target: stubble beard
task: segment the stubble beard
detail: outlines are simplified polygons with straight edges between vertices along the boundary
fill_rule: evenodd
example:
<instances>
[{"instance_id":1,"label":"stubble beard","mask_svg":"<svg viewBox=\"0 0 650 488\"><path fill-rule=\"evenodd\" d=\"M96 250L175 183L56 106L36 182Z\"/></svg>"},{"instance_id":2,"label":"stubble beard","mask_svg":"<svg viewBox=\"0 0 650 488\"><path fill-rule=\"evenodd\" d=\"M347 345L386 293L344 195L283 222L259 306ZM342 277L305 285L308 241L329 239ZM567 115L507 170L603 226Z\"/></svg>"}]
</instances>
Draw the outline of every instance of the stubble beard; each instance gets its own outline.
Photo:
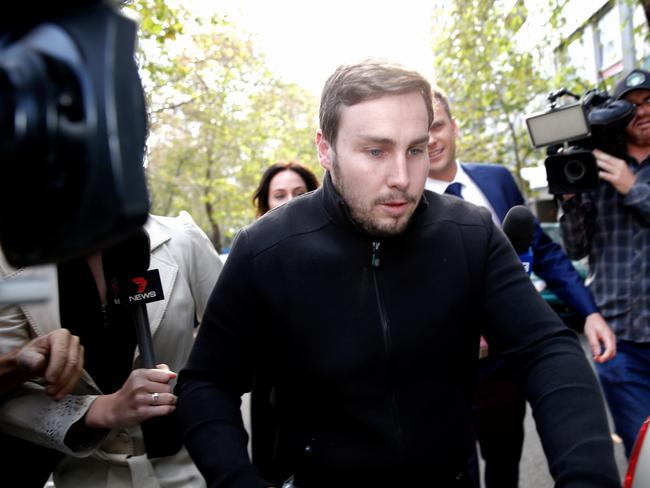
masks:
<instances>
[{"instance_id":1,"label":"stubble beard","mask_svg":"<svg viewBox=\"0 0 650 488\"><path fill-rule=\"evenodd\" d=\"M351 218L356 225L369 234L378 237L387 237L402 234L410 222L418 197L404 192L394 191L388 194L381 195L366 203L355 189L349 188L342 176L337 157L334 156L332 164L332 177L336 188L346 204ZM398 217L385 216L382 220L373 214L373 210L378 208L380 204L397 199L405 201L412 205L412 210Z\"/></svg>"},{"instance_id":2,"label":"stubble beard","mask_svg":"<svg viewBox=\"0 0 650 488\"><path fill-rule=\"evenodd\" d=\"M635 130L636 129L630 130L628 129L626 135L628 142L638 147L650 148L650 128L643 131Z\"/></svg>"}]
</instances>

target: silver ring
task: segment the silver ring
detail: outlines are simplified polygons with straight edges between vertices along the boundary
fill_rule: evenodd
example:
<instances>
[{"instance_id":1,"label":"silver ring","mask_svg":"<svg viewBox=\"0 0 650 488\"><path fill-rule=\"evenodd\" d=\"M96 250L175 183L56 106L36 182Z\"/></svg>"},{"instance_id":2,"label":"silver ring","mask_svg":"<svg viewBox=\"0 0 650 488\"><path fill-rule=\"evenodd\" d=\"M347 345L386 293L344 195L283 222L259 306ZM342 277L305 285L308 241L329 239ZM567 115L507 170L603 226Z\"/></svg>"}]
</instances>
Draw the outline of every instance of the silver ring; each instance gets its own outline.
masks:
<instances>
[{"instance_id":1,"label":"silver ring","mask_svg":"<svg viewBox=\"0 0 650 488\"><path fill-rule=\"evenodd\" d=\"M157 393L152 393L151 396L152 405L156 406L157 404L158 406L159 398L159 393L155 392Z\"/></svg>"}]
</instances>

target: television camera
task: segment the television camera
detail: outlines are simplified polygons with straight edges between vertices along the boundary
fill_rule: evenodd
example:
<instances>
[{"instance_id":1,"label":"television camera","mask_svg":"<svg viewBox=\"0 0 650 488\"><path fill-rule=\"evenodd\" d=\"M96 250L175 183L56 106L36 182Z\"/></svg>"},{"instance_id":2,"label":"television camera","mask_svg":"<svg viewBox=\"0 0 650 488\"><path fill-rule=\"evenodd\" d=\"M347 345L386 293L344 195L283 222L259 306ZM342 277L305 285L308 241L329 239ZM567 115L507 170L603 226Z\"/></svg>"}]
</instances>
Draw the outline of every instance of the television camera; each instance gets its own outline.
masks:
<instances>
[{"instance_id":1,"label":"television camera","mask_svg":"<svg viewBox=\"0 0 650 488\"><path fill-rule=\"evenodd\" d=\"M142 226L147 219L149 202L143 166L143 160L147 128L144 96L134 57L137 24L120 13L113 2L96 0L55 2L21 7L12 15L5 15L0 24L0 162L3 188L0 192L0 244L7 261L15 267L60 261L91 253L129 236Z\"/></svg>"},{"instance_id":2,"label":"television camera","mask_svg":"<svg viewBox=\"0 0 650 488\"><path fill-rule=\"evenodd\" d=\"M547 156L544 162L548 181L549 192L553 194L577 193L594 190L598 184L598 167L591 151L597 148L615 156L623 157L624 147L624 130L634 116L635 106L624 100L613 100L607 93L594 89L588 91L581 97L563 88L547 95L551 106L546 110L526 116L526 124L532 144L536 149L547 146ZM557 107L558 98L568 95L578 101Z\"/></svg>"}]
</instances>

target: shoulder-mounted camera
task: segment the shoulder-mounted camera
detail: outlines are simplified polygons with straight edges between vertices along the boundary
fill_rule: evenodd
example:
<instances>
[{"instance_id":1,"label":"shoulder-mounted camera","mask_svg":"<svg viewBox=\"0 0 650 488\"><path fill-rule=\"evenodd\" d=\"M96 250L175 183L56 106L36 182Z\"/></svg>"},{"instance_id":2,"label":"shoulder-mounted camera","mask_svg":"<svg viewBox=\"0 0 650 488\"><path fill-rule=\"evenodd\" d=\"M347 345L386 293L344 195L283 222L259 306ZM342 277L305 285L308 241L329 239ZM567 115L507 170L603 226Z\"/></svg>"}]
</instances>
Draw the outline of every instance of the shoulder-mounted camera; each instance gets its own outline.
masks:
<instances>
[{"instance_id":1,"label":"shoulder-mounted camera","mask_svg":"<svg viewBox=\"0 0 650 488\"><path fill-rule=\"evenodd\" d=\"M6 14L0 22L0 150L3 188L0 192L0 243L7 259L14 267L63 260L94 252L135 232L147 219L149 204L143 165L146 130L146 113L143 91L134 57L137 25L118 11L114 2L77 0L47 3L42 10L31 2L16 6L13 15Z\"/></svg>"},{"instance_id":2,"label":"shoulder-mounted camera","mask_svg":"<svg viewBox=\"0 0 650 488\"><path fill-rule=\"evenodd\" d=\"M548 95L550 106L548 110L526 116L527 129L532 143L535 148L547 147L547 157L545 163L549 192L553 194L578 193L595 190L598 185L598 170L595 159L591 151L596 148L618 157L624 157L624 130L635 115L636 106L624 100L615 100L606 93L593 89L586 92L581 98L565 89L560 89ZM567 95L580 101L556 107L558 98Z\"/></svg>"}]
</instances>

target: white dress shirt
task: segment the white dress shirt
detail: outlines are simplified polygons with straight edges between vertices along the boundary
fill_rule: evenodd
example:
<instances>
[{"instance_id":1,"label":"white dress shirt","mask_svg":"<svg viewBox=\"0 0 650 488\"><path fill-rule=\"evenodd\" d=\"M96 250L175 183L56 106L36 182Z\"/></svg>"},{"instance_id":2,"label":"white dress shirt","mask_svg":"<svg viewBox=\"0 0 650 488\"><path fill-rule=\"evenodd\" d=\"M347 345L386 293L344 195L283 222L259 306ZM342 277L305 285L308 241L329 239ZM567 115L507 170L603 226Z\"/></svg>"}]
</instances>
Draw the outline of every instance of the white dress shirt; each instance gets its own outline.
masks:
<instances>
[{"instance_id":1,"label":"white dress shirt","mask_svg":"<svg viewBox=\"0 0 650 488\"><path fill-rule=\"evenodd\" d=\"M496 213L486 197L480 189L464 170L461 165L457 163L457 171L453 181L444 181L427 177L425 184L425 189L432 191L439 194L443 194L448 185L455 182L460 183L462 187L461 194L463 199L473 204L487 208L491 212L492 218L496 225L501 227L501 223Z\"/></svg>"}]
</instances>

